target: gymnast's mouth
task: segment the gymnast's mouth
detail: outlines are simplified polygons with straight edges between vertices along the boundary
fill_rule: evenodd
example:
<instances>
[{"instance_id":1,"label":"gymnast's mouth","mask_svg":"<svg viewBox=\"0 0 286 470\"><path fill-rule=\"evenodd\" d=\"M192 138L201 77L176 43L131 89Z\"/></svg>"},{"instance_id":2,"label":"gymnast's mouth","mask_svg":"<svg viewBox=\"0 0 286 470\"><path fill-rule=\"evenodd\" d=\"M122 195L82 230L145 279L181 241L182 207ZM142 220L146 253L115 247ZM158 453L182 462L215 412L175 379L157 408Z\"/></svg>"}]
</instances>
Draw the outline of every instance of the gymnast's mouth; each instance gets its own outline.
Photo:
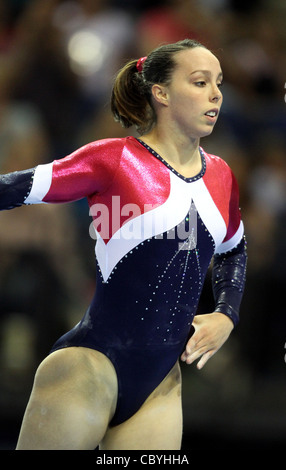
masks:
<instances>
[{"instance_id":1,"label":"gymnast's mouth","mask_svg":"<svg viewBox=\"0 0 286 470\"><path fill-rule=\"evenodd\" d=\"M218 110L219 109L216 108L212 109L206 112L205 115L210 117L213 118L217 116L218 114Z\"/></svg>"}]
</instances>

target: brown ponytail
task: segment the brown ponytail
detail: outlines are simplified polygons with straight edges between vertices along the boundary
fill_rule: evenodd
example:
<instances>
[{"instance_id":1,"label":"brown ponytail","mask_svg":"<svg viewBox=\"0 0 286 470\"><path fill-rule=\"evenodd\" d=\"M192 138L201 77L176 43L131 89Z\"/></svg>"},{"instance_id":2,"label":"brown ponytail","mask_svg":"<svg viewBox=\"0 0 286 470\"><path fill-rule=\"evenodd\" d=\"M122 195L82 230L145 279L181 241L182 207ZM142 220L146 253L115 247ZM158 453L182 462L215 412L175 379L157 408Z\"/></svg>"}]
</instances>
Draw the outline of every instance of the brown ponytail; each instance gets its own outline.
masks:
<instances>
[{"instance_id":1,"label":"brown ponytail","mask_svg":"<svg viewBox=\"0 0 286 470\"><path fill-rule=\"evenodd\" d=\"M142 73L138 72L136 66L138 59L129 62L120 70L117 76L113 87L111 99L111 109L114 117L125 129L133 125L134 125L140 133L143 133L146 127L152 117L153 111L148 99L148 90L145 85Z\"/></svg>"},{"instance_id":2,"label":"brown ponytail","mask_svg":"<svg viewBox=\"0 0 286 470\"><path fill-rule=\"evenodd\" d=\"M138 59L129 61L119 72L115 80L112 92L111 101L111 110L116 121L120 122L123 127L127 128L134 125L141 135L152 128L156 121L156 115L152 103L152 86L156 83L166 84L170 83L171 77L176 64L172 56L183 50L196 47L206 47L196 41L190 39L186 39L173 44L167 44L159 47L149 54L139 72L136 66Z\"/></svg>"}]
</instances>

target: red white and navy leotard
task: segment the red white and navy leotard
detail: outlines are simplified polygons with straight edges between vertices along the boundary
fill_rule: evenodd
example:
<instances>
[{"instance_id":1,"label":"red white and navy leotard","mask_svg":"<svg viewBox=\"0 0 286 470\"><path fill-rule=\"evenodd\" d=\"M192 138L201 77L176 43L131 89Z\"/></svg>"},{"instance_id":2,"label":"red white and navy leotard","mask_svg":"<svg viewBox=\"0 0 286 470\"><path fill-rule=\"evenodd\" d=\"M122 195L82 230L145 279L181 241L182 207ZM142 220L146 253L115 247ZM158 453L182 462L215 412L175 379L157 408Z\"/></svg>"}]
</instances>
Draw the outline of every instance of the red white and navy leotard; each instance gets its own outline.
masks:
<instances>
[{"instance_id":1,"label":"red white and navy leotard","mask_svg":"<svg viewBox=\"0 0 286 470\"><path fill-rule=\"evenodd\" d=\"M52 350L72 346L89 347L100 351L110 358L117 372L119 392L117 408L111 424L116 425L132 416L173 367L184 348L197 307L205 277L211 261L215 254L214 285L216 310L228 315L236 325L238 318L238 310L243 289L246 257L243 247L243 226L240 215L237 184L229 167L221 158L205 153L201 148L202 170L196 177L186 178L176 172L159 155L138 139L129 137L118 139L107 139L91 143L62 159L35 168L32 180L29 170L17 174L4 175L0 181L0 198L4 201L0 208L11 208L21 204L21 197L25 204L70 202L87 197L96 232L97 283L95 295L88 310L79 324L57 341Z\"/></svg>"}]
</instances>

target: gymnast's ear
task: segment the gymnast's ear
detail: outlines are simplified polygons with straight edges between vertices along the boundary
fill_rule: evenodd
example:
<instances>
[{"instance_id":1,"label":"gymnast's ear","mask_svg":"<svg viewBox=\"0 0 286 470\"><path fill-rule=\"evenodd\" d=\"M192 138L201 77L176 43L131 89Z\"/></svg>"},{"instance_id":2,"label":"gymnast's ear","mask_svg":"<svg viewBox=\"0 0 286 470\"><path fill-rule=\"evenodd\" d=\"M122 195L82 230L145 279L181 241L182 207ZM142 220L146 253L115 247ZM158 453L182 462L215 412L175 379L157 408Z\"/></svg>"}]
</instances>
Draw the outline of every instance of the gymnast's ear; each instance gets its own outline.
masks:
<instances>
[{"instance_id":1,"label":"gymnast's ear","mask_svg":"<svg viewBox=\"0 0 286 470\"><path fill-rule=\"evenodd\" d=\"M152 93L155 103L158 103L164 106L168 106L169 99L169 95L167 89L167 87L161 84L154 84L152 87Z\"/></svg>"}]
</instances>

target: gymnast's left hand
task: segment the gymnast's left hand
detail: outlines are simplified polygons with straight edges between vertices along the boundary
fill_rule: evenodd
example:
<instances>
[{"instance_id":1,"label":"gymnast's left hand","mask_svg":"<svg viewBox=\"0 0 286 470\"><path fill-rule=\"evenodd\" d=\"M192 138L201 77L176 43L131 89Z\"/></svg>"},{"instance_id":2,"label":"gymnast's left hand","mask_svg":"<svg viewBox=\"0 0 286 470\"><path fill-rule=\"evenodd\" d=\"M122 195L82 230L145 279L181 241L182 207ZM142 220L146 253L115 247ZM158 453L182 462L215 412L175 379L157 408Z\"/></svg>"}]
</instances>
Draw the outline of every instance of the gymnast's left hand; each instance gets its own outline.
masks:
<instances>
[{"instance_id":1,"label":"gymnast's left hand","mask_svg":"<svg viewBox=\"0 0 286 470\"><path fill-rule=\"evenodd\" d=\"M212 312L214 313L199 315L195 316L192 324L195 331L187 343L185 350L181 356L181 360L189 365L199 358L200 358L197 364L197 368L201 369L206 363L220 348L228 338L234 326L230 318L219 312Z\"/></svg>"}]
</instances>

